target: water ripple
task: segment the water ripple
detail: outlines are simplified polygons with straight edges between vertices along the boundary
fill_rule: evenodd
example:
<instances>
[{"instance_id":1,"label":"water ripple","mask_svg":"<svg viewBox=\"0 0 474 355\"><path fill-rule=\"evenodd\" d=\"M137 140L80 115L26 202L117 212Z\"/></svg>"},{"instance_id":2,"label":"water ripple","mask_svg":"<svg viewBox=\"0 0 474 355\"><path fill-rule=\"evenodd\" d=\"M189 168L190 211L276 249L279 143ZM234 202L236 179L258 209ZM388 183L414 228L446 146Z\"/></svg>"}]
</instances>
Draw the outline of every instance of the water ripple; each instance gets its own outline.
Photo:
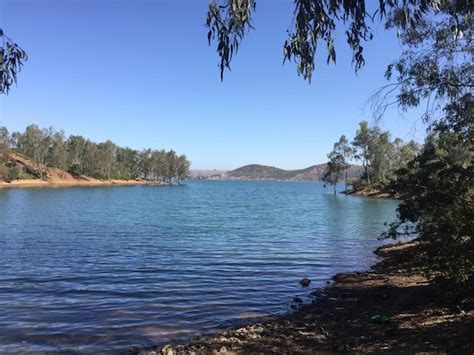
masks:
<instances>
[{"instance_id":1,"label":"water ripple","mask_svg":"<svg viewBox=\"0 0 474 355\"><path fill-rule=\"evenodd\" d=\"M199 181L175 188L138 186L134 187L0 190L0 352L25 351L124 351L131 345L147 346L164 343L214 331L258 316L288 312L293 297L307 295L309 291L300 287L297 281L306 276L313 280L311 288L321 286L333 274L340 271L366 268L376 260L372 252L384 222L394 219L395 202L334 195L317 183Z\"/></svg>"}]
</instances>

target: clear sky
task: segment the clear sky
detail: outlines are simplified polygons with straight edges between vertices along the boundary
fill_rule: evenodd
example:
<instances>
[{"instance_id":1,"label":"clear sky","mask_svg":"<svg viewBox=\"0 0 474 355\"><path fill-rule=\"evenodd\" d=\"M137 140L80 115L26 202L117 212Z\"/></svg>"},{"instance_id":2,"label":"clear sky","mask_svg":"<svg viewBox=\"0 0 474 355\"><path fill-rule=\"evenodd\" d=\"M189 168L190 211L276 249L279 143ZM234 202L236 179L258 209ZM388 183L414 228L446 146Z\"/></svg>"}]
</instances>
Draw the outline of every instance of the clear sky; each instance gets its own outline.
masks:
<instances>
[{"instance_id":1,"label":"clear sky","mask_svg":"<svg viewBox=\"0 0 474 355\"><path fill-rule=\"evenodd\" d=\"M292 0L259 0L255 20L256 31L249 33L222 84L219 77L218 60L214 47L209 47L204 23L208 0L0 0L0 27L27 51L30 58L19 76L18 86L13 88L9 95L0 97L0 124L11 130L23 130L30 123L62 129L68 134L79 134L96 141L111 140L120 145L140 149L147 147L171 149L187 154L196 169L232 169L249 163L258 163L292 169L325 162L327 153L342 133L352 138L361 119L372 120L371 111L366 101L375 90L386 83L383 75L387 64L398 57L401 49L394 34L384 32L381 25L376 26L376 38L365 46L367 65L355 76L351 63L351 55L341 31L336 41L337 65L326 65L326 54L324 50L319 53L316 71L311 86L296 74L295 66L290 63L282 65L282 44L292 20ZM403 139L423 140L424 128L418 120L419 112L408 112L401 117L397 109L388 112L380 125Z\"/></svg>"}]
</instances>

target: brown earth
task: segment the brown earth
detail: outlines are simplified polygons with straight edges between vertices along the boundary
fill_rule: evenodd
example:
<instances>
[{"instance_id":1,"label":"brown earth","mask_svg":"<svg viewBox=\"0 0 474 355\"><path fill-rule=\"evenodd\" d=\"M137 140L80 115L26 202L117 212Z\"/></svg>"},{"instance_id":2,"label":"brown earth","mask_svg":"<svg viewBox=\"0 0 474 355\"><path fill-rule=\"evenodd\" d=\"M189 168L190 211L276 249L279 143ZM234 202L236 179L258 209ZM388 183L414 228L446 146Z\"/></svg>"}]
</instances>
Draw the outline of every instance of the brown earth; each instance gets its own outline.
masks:
<instances>
[{"instance_id":1,"label":"brown earth","mask_svg":"<svg viewBox=\"0 0 474 355\"><path fill-rule=\"evenodd\" d=\"M37 179L15 180L9 183L4 181L0 181L0 188L27 187L46 187L89 186L100 186L123 185L144 185L155 184L143 179L129 180L120 180L116 179L106 180L95 179L90 177L73 175L60 169L48 167L46 168L45 177L41 179ZM27 171L36 171L34 163L30 160L11 152L10 158Z\"/></svg>"},{"instance_id":2,"label":"brown earth","mask_svg":"<svg viewBox=\"0 0 474 355\"><path fill-rule=\"evenodd\" d=\"M450 352L472 354L474 350L474 301L472 296L454 302L433 280L433 275L427 275L421 272L419 266L427 262L423 244L416 242L384 246L375 252L384 259L369 271L339 274L334 277L334 283L320 291L314 292L316 298L313 304L304 306L291 315L264 319L239 329L228 330L214 336L195 339L186 344L145 350L130 349L131 353L155 354L304 354L346 352L439 353Z\"/></svg>"},{"instance_id":3,"label":"brown earth","mask_svg":"<svg viewBox=\"0 0 474 355\"><path fill-rule=\"evenodd\" d=\"M368 188L364 188L362 189L358 189L348 190L347 193L344 191L340 193L343 193L349 195L361 196L365 197L386 198L397 198L396 194L392 192L387 191L383 191L376 189Z\"/></svg>"}]
</instances>

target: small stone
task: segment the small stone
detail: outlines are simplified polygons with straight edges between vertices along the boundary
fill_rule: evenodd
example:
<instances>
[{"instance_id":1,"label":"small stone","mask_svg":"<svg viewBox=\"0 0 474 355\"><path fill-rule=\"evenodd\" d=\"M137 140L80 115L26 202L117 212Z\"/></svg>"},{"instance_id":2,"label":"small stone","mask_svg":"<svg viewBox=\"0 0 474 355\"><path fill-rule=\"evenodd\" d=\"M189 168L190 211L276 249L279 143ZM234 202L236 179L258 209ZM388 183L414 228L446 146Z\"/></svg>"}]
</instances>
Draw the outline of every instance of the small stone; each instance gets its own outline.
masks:
<instances>
[{"instance_id":1,"label":"small stone","mask_svg":"<svg viewBox=\"0 0 474 355\"><path fill-rule=\"evenodd\" d=\"M306 277L304 278L302 280L301 279L299 283L300 283L302 287L308 287L310 285L311 281L311 280Z\"/></svg>"},{"instance_id":2,"label":"small stone","mask_svg":"<svg viewBox=\"0 0 474 355\"><path fill-rule=\"evenodd\" d=\"M302 299L298 297L294 297L293 302L299 304L303 303Z\"/></svg>"},{"instance_id":3,"label":"small stone","mask_svg":"<svg viewBox=\"0 0 474 355\"><path fill-rule=\"evenodd\" d=\"M162 355L175 355L175 352L172 346L170 345L165 345L161 350Z\"/></svg>"}]
</instances>

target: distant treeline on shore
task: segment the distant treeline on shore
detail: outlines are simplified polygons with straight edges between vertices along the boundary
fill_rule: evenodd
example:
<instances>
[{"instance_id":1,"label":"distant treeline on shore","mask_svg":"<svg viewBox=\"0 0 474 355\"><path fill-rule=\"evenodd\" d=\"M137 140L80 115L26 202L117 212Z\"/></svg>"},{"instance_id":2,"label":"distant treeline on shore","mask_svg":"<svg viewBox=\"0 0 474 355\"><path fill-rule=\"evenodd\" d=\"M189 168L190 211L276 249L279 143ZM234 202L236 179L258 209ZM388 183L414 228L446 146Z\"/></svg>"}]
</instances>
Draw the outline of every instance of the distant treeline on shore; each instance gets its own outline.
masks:
<instances>
[{"instance_id":1,"label":"distant treeline on shore","mask_svg":"<svg viewBox=\"0 0 474 355\"><path fill-rule=\"evenodd\" d=\"M140 151L125 147L121 147L109 140L101 143L95 143L81 136L73 135L66 137L64 131L57 131L52 128L41 128L33 124L28 126L24 132L14 132L10 134L6 127L0 127L0 180L7 181L30 177L47 178L48 167L61 169L77 176L86 176L98 179L122 179L126 180L139 178L164 183L179 183L188 176L190 163L185 155L179 155L173 150L163 150L145 149ZM27 172L10 157L12 151L33 161L34 167Z\"/></svg>"},{"instance_id":2,"label":"distant treeline on shore","mask_svg":"<svg viewBox=\"0 0 474 355\"><path fill-rule=\"evenodd\" d=\"M395 138L392 142L390 132L386 131L382 131L379 127L369 127L368 121L361 121L353 141L349 142L345 135L342 135L334 145L332 150L328 154L327 168L323 176L323 180L331 183L334 187L334 193L336 193L336 185L340 180L345 180L346 190L349 183L348 178L350 178L348 171L351 166L350 161L357 161L362 163L363 171L361 179L351 179L350 184L356 188L360 188L369 187L379 189L386 189L397 177L397 172L406 167L409 162L413 160L420 151L421 146L413 140L411 140L405 143L401 138Z\"/></svg>"}]
</instances>

